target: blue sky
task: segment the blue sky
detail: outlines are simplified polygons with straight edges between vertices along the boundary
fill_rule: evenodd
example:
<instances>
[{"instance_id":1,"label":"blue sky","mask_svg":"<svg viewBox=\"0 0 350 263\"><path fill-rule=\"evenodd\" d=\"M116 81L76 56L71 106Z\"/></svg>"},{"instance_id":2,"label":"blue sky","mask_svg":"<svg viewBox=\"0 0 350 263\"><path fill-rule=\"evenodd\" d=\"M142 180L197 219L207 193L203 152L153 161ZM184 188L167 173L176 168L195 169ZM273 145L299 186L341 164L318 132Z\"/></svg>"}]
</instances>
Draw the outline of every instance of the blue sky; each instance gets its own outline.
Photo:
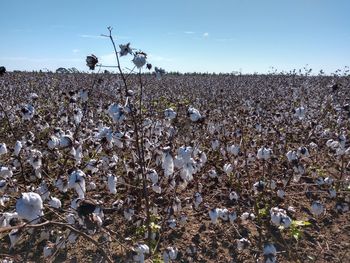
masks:
<instances>
[{"instance_id":1,"label":"blue sky","mask_svg":"<svg viewBox=\"0 0 350 263\"><path fill-rule=\"evenodd\" d=\"M131 1L107 0L103 1L79 0L1 0L0 31L0 65L5 65L8 70L35 70L47 68L53 70L59 67L73 67L86 70L85 57L92 53L99 57L102 64L111 65L115 63L110 42L99 35L107 32L106 26L113 26L117 44L131 42L132 47L140 49L149 54L149 61L169 71L192 72L229 72L241 70L245 73L252 72L268 72L272 66L280 70L300 69L307 64L316 71L322 69L330 73L350 65L350 1L346 0L178 0L143 0ZM125 68L130 66L131 56L121 60Z\"/></svg>"}]
</instances>

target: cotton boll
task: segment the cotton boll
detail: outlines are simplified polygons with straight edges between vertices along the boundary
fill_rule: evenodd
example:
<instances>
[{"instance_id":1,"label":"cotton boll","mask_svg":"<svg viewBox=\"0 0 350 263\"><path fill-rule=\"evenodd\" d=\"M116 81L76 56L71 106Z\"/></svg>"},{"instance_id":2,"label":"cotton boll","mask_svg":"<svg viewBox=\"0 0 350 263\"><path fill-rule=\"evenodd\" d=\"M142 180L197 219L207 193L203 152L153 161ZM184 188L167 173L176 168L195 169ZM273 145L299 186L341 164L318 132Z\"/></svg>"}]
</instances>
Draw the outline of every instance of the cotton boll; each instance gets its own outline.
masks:
<instances>
[{"instance_id":1,"label":"cotton boll","mask_svg":"<svg viewBox=\"0 0 350 263\"><path fill-rule=\"evenodd\" d=\"M9 227L10 225L11 220L17 218L18 218L18 216L17 212L12 213L8 212L4 212L4 214L3 212L0 218L0 227Z\"/></svg>"},{"instance_id":2,"label":"cotton boll","mask_svg":"<svg viewBox=\"0 0 350 263\"><path fill-rule=\"evenodd\" d=\"M172 260L176 260L178 252L178 249L176 248L170 247L166 247L168 248L164 251L163 256L164 263L168 263Z\"/></svg>"},{"instance_id":3,"label":"cotton boll","mask_svg":"<svg viewBox=\"0 0 350 263\"><path fill-rule=\"evenodd\" d=\"M29 222L34 223L38 222L38 218L43 215L43 203L41 198L39 194L32 192L28 192L30 193L22 193L22 197L18 199L16 203L16 213L17 211L19 217L26 220L31 221Z\"/></svg>"},{"instance_id":4,"label":"cotton boll","mask_svg":"<svg viewBox=\"0 0 350 263\"><path fill-rule=\"evenodd\" d=\"M14 149L14 155L17 156L19 155L22 148L22 145L21 141L16 141L16 143Z\"/></svg>"},{"instance_id":5,"label":"cotton boll","mask_svg":"<svg viewBox=\"0 0 350 263\"><path fill-rule=\"evenodd\" d=\"M272 151L271 149L266 147L263 147L259 149L257 153L257 158L260 160L267 160L271 157Z\"/></svg>"},{"instance_id":6,"label":"cotton boll","mask_svg":"<svg viewBox=\"0 0 350 263\"><path fill-rule=\"evenodd\" d=\"M314 201L311 206L311 213L315 216L319 216L323 214L324 212L324 207L321 202L317 201Z\"/></svg>"},{"instance_id":7,"label":"cotton boll","mask_svg":"<svg viewBox=\"0 0 350 263\"><path fill-rule=\"evenodd\" d=\"M13 248L17 243L20 237L20 233L18 229L13 229L9 234L10 241L11 245L10 248Z\"/></svg>"},{"instance_id":8,"label":"cotton boll","mask_svg":"<svg viewBox=\"0 0 350 263\"><path fill-rule=\"evenodd\" d=\"M203 202L203 199L200 193L198 191L195 195L194 206L195 204L195 209L198 209L200 204Z\"/></svg>"},{"instance_id":9,"label":"cotton boll","mask_svg":"<svg viewBox=\"0 0 350 263\"><path fill-rule=\"evenodd\" d=\"M0 143L0 156L6 154L7 152L7 148L5 143Z\"/></svg>"},{"instance_id":10,"label":"cotton boll","mask_svg":"<svg viewBox=\"0 0 350 263\"><path fill-rule=\"evenodd\" d=\"M166 119L170 119L170 120L175 118L177 114L176 113L172 108L169 108L165 110L164 113Z\"/></svg>"},{"instance_id":11,"label":"cotton boll","mask_svg":"<svg viewBox=\"0 0 350 263\"><path fill-rule=\"evenodd\" d=\"M46 245L43 249L43 257L46 258L50 257L53 253L54 251L54 246L53 244L50 244Z\"/></svg>"},{"instance_id":12,"label":"cotton boll","mask_svg":"<svg viewBox=\"0 0 350 263\"><path fill-rule=\"evenodd\" d=\"M151 181L153 185L154 184L157 184L159 179L157 172L153 169L150 169L147 173L147 179Z\"/></svg>"},{"instance_id":13,"label":"cotton boll","mask_svg":"<svg viewBox=\"0 0 350 263\"><path fill-rule=\"evenodd\" d=\"M173 158L171 155L170 151L170 147L164 147L163 150L162 167L164 170L164 175L167 177L171 176L173 174L174 170L174 163Z\"/></svg>"},{"instance_id":14,"label":"cotton boll","mask_svg":"<svg viewBox=\"0 0 350 263\"><path fill-rule=\"evenodd\" d=\"M55 197L51 197L51 200L49 201L49 205L54 208L59 209L57 208L61 208L62 204L60 200L59 199Z\"/></svg>"},{"instance_id":15,"label":"cotton boll","mask_svg":"<svg viewBox=\"0 0 350 263\"><path fill-rule=\"evenodd\" d=\"M115 194L117 193L116 185L117 183L117 179L116 177L112 175L109 175L107 176L108 180L108 188L110 192L110 193Z\"/></svg>"},{"instance_id":16,"label":"cotton boll","mask_svg":"<svg viewBox=\"0 0 350 263\"><path fill-rule=\"evenodd\" d=\"M236 201L239 199L239 196L235 191L232 191L231 193L230 191L229 198L231 201L233 200Z\"/></svg>"},{"instance_id":17,"label":"cotton boll","mask_svg":"<svg viewBox=\"0 0 350 263\"><path fill-rule=\"evenodd\" d=\"M79 197L83 199L85 196L86 189L85 186L85 178L86 176L84 172L78 169L77 169L70 174L68 184L68 188L74 188Z\"/></svg>"},{"instance_id":18,"label":"cotton boll","mask_svg":"<svg viewBox=\"0 0 350 263\"><path fill-rule=\"evenodd\" d=\"M203 117L202 116L198 110L192 107L189 107L188 112L188 116L189 116L191 121L194 122L196 122L200 121Z\"/></svg>"},{"instance_id":19,"label":"cotton boll","mask_svg":"<svg viewBox=\"0 0 350 263\"><path fill-rule=\"evenodd\" d=\"M153 184L152 187L152 189L155 193L160 194L161 194L162 190L161 186L160 188L160 185L157 184Z\"/></svg>"},{"instance_id":20,"label":"cotton boll","mask_svg":"<svg viewBox=\"0 0 350 263\"><path fill-rule=\"evenodd\" d=\"M272 244L265 244L264 247L263 254L266 260L265 262L274 263L276 262L276 259L277 251L274 245Z\"/></svg>"},{"instance_id":21,"label":"cotton boll","mask_svg":"<svg viewBox=\"0 0 350 263\"><path fill-rule=\"evenodd\" d=\"M249 246L251 243L248 239L244 238L240 238L242 239L237 240L237 250L240 251L241 251Z\"/></svg>"},{"instance_id":22,"label":"cotton boll","mask_svg":"<svg viewBox=\"0 0 350 263\"><path fill-rule=\"evenodd\" d=\"M211 220L211 221L213 224L217 224L217 221L219 217L219 210L218 208L213 208L215 209L211 209L209 212L209 216Z\"/></svg>"},{"instance_id":23,"label":"cotton boll","mask_svg":"<svg viewBox=\"0 0 350 263\"><path fill-rule=\"evenodd\" d=\"M2 166L1 168L0 166L0 177L4 178L2 179L12 178L13 174L12 169L11 169L7 167Z\"/></svg>"},{"instance_id":24,"label":"cotton boll","mask_svg":"<svg viewBox=\"0 0 350 263\"><path fill-rule=\"evenodd\" d=\"M51 149L55 149L59 146L60 142L59 138L53 135L54 136L51 136L48 142L48 148Z\"/></svg>"}]
</instances>

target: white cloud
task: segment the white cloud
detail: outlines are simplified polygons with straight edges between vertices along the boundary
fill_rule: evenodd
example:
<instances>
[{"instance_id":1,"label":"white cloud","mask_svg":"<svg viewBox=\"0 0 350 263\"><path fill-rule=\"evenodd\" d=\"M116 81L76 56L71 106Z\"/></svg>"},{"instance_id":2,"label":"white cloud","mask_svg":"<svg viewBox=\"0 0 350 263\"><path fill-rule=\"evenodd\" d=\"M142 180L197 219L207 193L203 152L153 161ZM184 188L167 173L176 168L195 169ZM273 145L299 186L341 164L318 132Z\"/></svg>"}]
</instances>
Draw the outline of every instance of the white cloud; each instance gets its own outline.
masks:
<instances>
[{"instance_id":1,"label":"white cloud","mask_svg":"<svg viewBox=\"0 0 350 263\"><path fill-rule=\"evenodd\" d=\"M80 50L78 49L73 49L72 52L75 53L75 54L80 52Z\"/></svg>"},{"instance_id":2,"label":"white cloud","mask_svg":"<svg viewBox=\"0 0 350 263\"><path fill-rule=\"evenodd\" d=\"M209 37L209 33L208 32L204 32L206 33L203 33L203 37Z\"/></svg>"},{"instance_id":3,"label":"white cloud","mask_svg":"<svg viewBox=\"0 0 350 263\"><path fill-rule=\"evenodd\" d=\"M183 33L188 34L195 34L195 32L191 31L186 31Z\"/></svg>"}]
</instances>

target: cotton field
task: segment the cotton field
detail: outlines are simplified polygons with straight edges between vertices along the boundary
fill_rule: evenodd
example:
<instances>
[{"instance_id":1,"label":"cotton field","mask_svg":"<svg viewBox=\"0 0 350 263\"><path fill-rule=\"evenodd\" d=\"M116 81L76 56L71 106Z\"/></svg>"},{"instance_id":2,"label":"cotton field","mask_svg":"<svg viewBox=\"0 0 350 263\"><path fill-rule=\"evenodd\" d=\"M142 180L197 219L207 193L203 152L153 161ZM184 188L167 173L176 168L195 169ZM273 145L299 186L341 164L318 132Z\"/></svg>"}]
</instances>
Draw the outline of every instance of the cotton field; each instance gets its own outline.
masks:
<instances>
[{"instance_id":1,"label":"cotton field","mask_svg":"<svg viewBox=\"0 0 350 263\"><path fill-rule=\"evenodd\" d=\"M0 255L2 262L265 262L346 262L350 260L349 250L350 148L349 140L350 100L348 76L308 76L304 74L235 75L175 75L158 68L151 74L98 74L98 57L91 56L86 60L92 74L6 73L0 77ZM144 53L133 53L128 45L120 45L119 56L133 56L136 69L153 70Z\"/></svg>"}]
</instances>

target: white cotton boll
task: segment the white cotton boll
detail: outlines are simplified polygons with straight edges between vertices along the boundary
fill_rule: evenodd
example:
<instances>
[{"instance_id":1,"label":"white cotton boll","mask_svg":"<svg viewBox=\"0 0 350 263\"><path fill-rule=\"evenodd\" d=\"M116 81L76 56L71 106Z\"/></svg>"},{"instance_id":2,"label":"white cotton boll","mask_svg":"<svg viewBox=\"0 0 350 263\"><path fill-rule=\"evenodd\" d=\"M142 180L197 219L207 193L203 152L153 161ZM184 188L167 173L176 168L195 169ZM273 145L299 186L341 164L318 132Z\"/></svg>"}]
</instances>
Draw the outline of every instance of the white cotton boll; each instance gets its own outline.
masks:
<instances>
[{"instance_id":1,"label":"white cotton boll","mask_svg":"<svg viewBox=\"0 0 350 263\"><path fill-rule=\"evenodd\" d=\"M7 181L5 180L0 180L0 193L4 193L7 187Z\"/></svg>"},{"instance_id":2,"label":"white cotton boll","mask_svg":"<svg viewBox=\"0 0 350 263\"><path fill-rule=\"evenodd\" d=\"M229 218L229 214L228 209L224 208L223 209L219 209L218 214L219 212L219 216L223 221L227 221Z\"/></svg>"},{"instance_id":3,"label":"white cotton boll","mask_svg":"<svg viewBox=\"0 0 350 263\"><path fill-rule=\"evenodd\" d=\"M290 226L292 222L291 218L286 214L286 211L277 207L275 207L270 209L271 222L276 226L282 226L285 228L291 227Z\"/></svg>"},{"instance_id":4,"label":"white cotton boll","mask_svg":"<svg viewBox=\"0 0 350 263\"><path fill-rule=\"evenodd\" d=\"M57 187L59 191L65 193L67 190L67 184L66 186L61 178L60 178L56 180L55 183L55 187Z\"/></svg>"},{"instance_id":5,"label":"white cotton boll","mask_svg":"<svg viewBox=\"0 0 350 263\"><path fill-rule=\"evenodd\" d=\"M232 173L233 169L233 168L232 164L228 163L226 163L223 168L224 172L228 175Z\"/></svg>"},{"instance_id":6,"label":"white cotton boll","mask_svg":"<svg viewBox=\"0 0 350 263\"><path fill-rule=\"evenodd\" d=\"M203 202L203 199L200 193L198 191L195 195L194 206L195 204L195 209L198 209L200 204Z\"/></svg>"},{"instance_id":7,"label":"white cotton boll","mask_svg":"<svg viewBox=\"0 0 350 263\"><path fill-rule=\"evenodd\" d=\"M282 199L284 198L285 194L286 193L282 190L280 188L277 192L277 196Z\"/></svg>"},{"instance_id":8,"label":"white cotton boll","mask_svg":"<svg viewBox=\"0 0 350 263\"><path fill-rule=\"evenodd\" d=\"M97 188L97 184L96 186L95 182L91 181L92 182L89 182L86 188L86 191L90 191L98 189Z\"/></svg>"},{"instance_id":9,"label":"white cotton boll","mask_svg":"<svg viewBox=\"0 0 350 263\"><path fill-rule=\"evenodd\" d=\"M177 114L176 113L172 108L169 108L165 110L164 113L166 119L173 119L175 118Z\"/></svg>"},{"instance_id":10,"label":"white cotton boll","mask_svg":"<svg viewBox=\"0 0 350 263\"><path fill-rule=\"evenodd\" d=\"M272 190L276 189L277 185L275 180L271 180L270 183L270 187Z\"/></svg>"},{"instance_id":11,"label":"white cotton boll","mask_svg":"<svg viewBox=\"0 0 350 263\"><path fill-rule=\"evenodd\" d=\"M237 250L240 251L241 251L249 246L251 243L248 239L244 238L240 238L242 239L237 240Z\"/></svg>"},{"instance_id":12,"label":"white cotton boll","mask_svg":"<svg viewBox=\"0 0 350 263\"><path fill-rule=\"evenodd\" d=\"M265 244L264 247L263 254L265 257L265 263L273 263L277 262L276 259L277 251L274 245L272 244Z\"/></svg>"},{"instance_id":13,"label":"white cotton boll","mask_svg":"<svg viewBox=\"0 0 350 263\"><path fill-rule=\"evenodd\" d=\"M9 227L10 225L10 221L13 219L18 218L18 216L17 212L12 213L8 212L4 212L0 218L0 227Z\"/></svg>"},{"instance_id":14,"label":"white cotton boll","mask_svg":"<svg viewBox=\"0 0 350 263\"><path fill-rule=\"evenodd\" d=\"M21 109L21 113L23 121L24 120L30 120L34 117L35 111L34 107L32 105L28 104L26 105L24 105Z\"/></svg>"},{"instance_id":15,"label":"white cotton boll","mask_svg":"<svg viewBox=\"0 0 350 263\"><path fill-rule=\"evenodd\" d=\"M144 54L140 53L135 55L132 61L137 68L139 69L143 67L146 63L146 56Z\"/></svg>"},{"instance_id":16,"label":"white cotton boll","mask_svg":"<svg viewBox=\"0 0 350 263\"><path fill-rule=\"evenodd\" d=\"M13 175L12 169L11 169L7 167L2 166L1 168L0 166L0 177L2 177L4 179L11 178Z\"/></svg>"},{"instance_id":17,"label":"white cotton boll","mask_svg":"<svg viewBox=\"0 0 350 263\"><path fill-rule=\"evenodd\" d=\"M76 233L72 232L70 232L68 238L68 243L73 244L75 244L78 237L78 235Z\"/></svg>"},{"instance_id":18,"label":"white cotton boll","mask_svg":"<svg viewBox=\"0 0 350 263\"><path fill-rule=\"evenodd\" d=\"M240 151L240 146L232 145L227 147L227 151L235 156L239 156L238 155Z\"/></svg>"},{"instance_id":19,"label":"white cotton boll","mask_svg":"<svg viewBox=\"0 0 350 263\"><path fill-rule=\"evenodd\" d=\"M20 237L20 234L18 229L13 229L9 234L10 241L11 245L10 248L13 248L16 244L18 241Z\"/></svg>"},{"instance_id":20,"label":"white cotton boll","mask_svg":"<svg viewBox=\"0 0 350 263\"><path fill-rule=\"evenodd\" d=\"M237 218L237 213L234 211L233 211L228 214L228 215L230 223L234 223Z\"/></svg>"},{"instance_id":21,"label":"white cotton boll","mask_svg":"<svg viewBox=\"0 0 350 263\"><path fill-rule=\"evenodd\" d=\"M42 181L38 188L37 187L36 191L40 196L43 201L44 201L49 198L50 194L50 193L47 183L44 181Z\"/></svg>"},{"instance_id":22,"label":"white cotton boll","mask_svg":"<svg viewBox=\"0 0 350 263\"><path fill-rule=\"evenodd\" d=\"M85 184L85 178L86 176L84 172L78 169L74 171L70 174L68 184L68 188L74 188L79 197L83 199L85 196L86 189Z\"/></svg>"},{"instance_id":23,"label":"white cotton boll","mask_svg":"<svg viewBox=\"0 0 350 263\"><path fill-rule=\"evenodd\" d=\"M66 220L68 224L74 225L76 220L75 221L75 217L73 213L70 213L66 215Z\"/></svg>"},{"instance_id":24,"label":"white cotton boll","mask_svg":"<svg viewBox=\"0 0 350 263\"><path fill-rule=\"evenodd\" d=\"M88 90L84 89L81 89L79 92L79 98L80 98L82 102L86 102L88 99Z\"/></svg>"},{"instance_id":25,"label":"white cotton boll","mask_svg":"<svg viewBox=\"0 0 350 263\"><path fill-rule=\"evenodd\" d=\"M43 215L43 203L41 198L39 194L32 192L28 192L30 193L22 193L22 197L18 199L16 203L16 213L17 211L19 217L23 219L27 220L33 223L37 222L39 217Z\"/></svg>"},{"instance_id":26,"label":"white cotton boll","mask_svg":"<svg viewBox=\"0 0 350 263\"><path fill-rule=\"evenodd\" d=\"M175 218L172 218L167 221L169 228L174 229L176 228L177 223Z\"/></svg>"},{"instance_id":27,"label":"white cotton boll","mask_svg":"<svg viewBox=\"0 0 350 263\"><path fill-rule=\"evenodd\" d=\"M16 141L16 143L14 149L14 155L17 156L19 155L22 148L22 145L21 141Z\"/></svg>"},{"instance_id":28,"label":"white cotton boll","mask_svg":"<svg viewBox=\"0 0 350 263\"><path fill-rule=\"evenodd\" d=\"M229 198L231 201L233 200L236 201L239 199L239 196L235 191L232 191L231 193L230 191Z\"/></svg>"},{"instance_id":29,"label":"white cotton boll","mask_svg":"<svg viewBox=\"0 0 350 263\"><path fill-rule=\"evenodd\" d=\"M312 149L316 149L318 146L316 143L312 142L309 144L309 147Z\"/></svg>"},{"instance_id":30,"label":"white cotton boll","mask_svg":"<svg viewBox=\"0 0 350 263\"><path fill-rule=\"evenodd\" d=\"M310 155L308 149L306 147L302 146L303 147L299 147L297 152L298 156L306 157L310 157Z\"/></svg>"},{"instance_id":31,"label":"white cotton boll","mask_svg":"<svg viewBox=\"0 0 350 263\"><path fill-rule=\"evenodd\" d=\"M249 216L250 218L250 213L248 212L244 212L240 217L242 225L243 224L247 224L248 222Z\"/></svg>"},{"instance_id":32,"label":"white cotton boll","mask_svg":"<svg viewBox=\"0 0 350 263\"><path fill-rule=\"evenodd\" d=\"M212 149L215 151L219 148L220 144L219 140L216 139L212 141L211 144Z\"/></svg>"},{"instance_id":33,"label":"white cotton boll","mask_svg":"<svg viewBox=\"0 0 350 263\"><path fill-rule=\"evenodd\" d=\"M41 169L35 169L35 172L34 170L36 178L41 179L42 178Z\"/></svg>"},{"instance_id":34,"label":"white cotton boll","mask_svg":"<svg viewBox=\"0 0 350 263\"><path fill-rule=\"evenodd\" d=\"M171 155L170 151L170 147L164 147L163 150L162 167L164 170L164 175L167 177L171 176L173 174L174 170L174 163L173 158Z\"/></svg>"},{"instance_id":35,"label":"white cotton boll","mask_svg":"<svg viewBox=\"0 0 350 263\"><path fill-rule=\"evenodd\" d=\"M335 181L334 180L331 176L329 176L324 179L324 183L328 185L333 185L331 184Z\"/></svg>"},{"instance_id":36,"label":"white cotton boll","mask_svg":"<svg viewBox=\"0 0 350 263\"><path fill-rule=\"evenodd\" d=\"M162 188L157 184L153 184L152 187L152 189L155 193L160 194L161 194L162 190Z\"/></svg>"},{"instance_id":37,"label":"white cotton boll","mask_svg":"<svg viewBox=\"0 0 350 263\"><path fill-rule=\"evenodd\" d=\"M298 107L300 108L296 108L295 111L295 116L299 118L301 120L305 118L306 113L306 109L303 107Z\"/></svg>"},{"instance_id":38,"label":"white cotton boll","mask_svg":"<svg viewBox=\"0 0 350 263\"><path fill-rule=\"evenodd\" d=\"M178 249L176 248L170 247L166 247L168 248L164 251L163 256L164 263L168 263L172 260L176 260L178 252Z\"/></svg>"},{"instance_id":39,"label":"white cotton boll","mask_svg":"<svg viewBox=\"0 0 350 263\"><path fill-rule=\"evenodd\" d=\"M76 125L79 125L81 122L83 115L82 110L79 108L75 109L74 108L73 114L74 112L73 117L74 121Z\"/></svg>"},{"instance_id":40,"label":"white cotton boll","mask_svg":"<svg viewBox=\"0 0 350 263\"><path fill-rule=\"evenodd\" d=\"M153 185L154 184L157 184L159 179L158 174L154 169L150 169L147 173L147 179L151 181Z\"/></svg>"},{"instance_id":41,"label":"white cotton boll","mask_svg":"<svg viewBox=\"0 0 350 263\"><path fill-rule=\"evenodd\" d=\"M296 151L295 151L289 150L291 151L288 151L286 155L289 162L291 162L295 160L298 160L298 157Z\"/></svg>"},{"instance_id":42,"label":"white cotton boll","mask_svg":"<svg viewBox=\"0 0 350 263\"><path fill-rule=\"evenodd\" d=\"M335 198L337 195L337 193L335 189L329 189L328 192L331 198Z\"/></svg>"},{"instance_id":43,"label":"white cotton boll","mask_svg":"<svg viewBox=\"0 0 350 263\"><path fill-rule=\"evenodd\" d=\"M131 221L132 217L134 214L134 209L128 208L130 209L125 209L124 212L124 217L127 221Z\"/></svg>"},{"instance_id":44,"label":"white cotton boll","mask_svg":"<svg viewBox=\"0 0 350 263\"><path fill-rule=\"evenodd\" d=\"M194 122L196 122L202 119L202 117L199 111L196 109L192 107L189 107L188 112L188 116L189 116L191 121Z\"/></svg>"},{"instance_id":45,"label":"white cotton boll","mask_svg":"<svg viewBox=\"0 0 350 263\"><path fill-rule=\"evenodd\" d=\"M6 154L8 152L7 147L5 143L0 143L0 156Z\"/></svg>"},{"instance_id":46,"label":"white cotton boll","mask_svg":"<svg viewBox=\"0 0 350 263\"><path fill-rule=\"evenodd\" d=\"M61 137L59 141L59 146L60 148L64 148L71 147L73 144L73 137L69 135L65 135L61 136Z\"/></svg>"},{"instance_id":47,"label":"white cotton boll","mask_svg":"<svg viewBox=\"0 0 350 263\"><path fill-rule=\"evenodd\" d=\"M52 245L51 246L47 245L43 248L43 257L46 258L50 257L53 253L54 251L54 249Z\"/></svg>"},{"instance_id":48,"label":"white cotton boll","mask_svg":"<svg viewBox=\"0 0 350 263\"><path fill-rule=\"evenodd\" d=\"M265 147L261 147L258 151L257 154L257 158L260 160L267 160L271 157L272 151L270 148Z\"/></svg>"},{"instance_id":49,"label":"white cotton boll","mask_svg":"<svg viewBox=\"0 0 350 263\"><path fill-rule=\"evenodd\" d=\"M55 149L59 146L60 142L59 138L53 135L51 136L50 137L50 138L48 142L48 144L47 144L49 149Z\"/></svg>"},{"instance_id":50,"label":"white cotton boll","mask_svg":"<svg viewBox=\"0 0 350 263\"><path fill-rule=\"evenodd\" d=\"M209 177L213 179L217 177L218 176L216 171L215 168L212 168L212 169L208 171L208 173Z\"/></svg>"},{"instance_id":51,"label":"white cotton boll","mask_svg":"<svg viewBox=\"0 0 350 263\"><path fill-rule=\"evenodd\" d=\"M110 192L110 193L115 194L117 193L116 184L117 186L117 179L114 175L110 175L110 174L106 177L108 178L107 182L108 180L108 188Z\"/></svg>"},{"instance_id":52,"label":"white cotton boll","mask_svg":"<svg viewBox=\"0 0 350 263\"><path fill-rule=\"evenodd\" d=\"M315 216L319 216L323 214L324 212L324 207L321 202L317 201L314 201L311 206L311 213Z\"/></svg>"},{"instance_id":53,"label":"white cotton boll","mask_svg":"<svg viewBox=\"0 0 350 263\"><path fill-rule=\"evenodd\" d=\"M80 164L81 161L83 157L82 145L79 145L75 150L75 151L74 155L73 155L77 165Z\"/></svg>"},{"instance_id":54,"label":"white cotton boll","mask_svg":"<svg viewBox=\"0 0 350 263\"><path fill-rule=\"evenodd\" d=\"M217 224L217 221L219 217L219 210L218 208L213 208L215 209L211 209L209 212L209 216L211 220L211 221L213 224Z\"/></svg>"},{"instance_id":55,"label":"white cotton boll","mask_svg":"<svg viewBox=\"0 0 350 263\"><path fill-rule=\"evenodd\" d=\"M55 197L51 197L51 200L49 201L49 205L54 208L61 208L62 204L60 200L59 199Z\"/></svg>"}]
</instances>

